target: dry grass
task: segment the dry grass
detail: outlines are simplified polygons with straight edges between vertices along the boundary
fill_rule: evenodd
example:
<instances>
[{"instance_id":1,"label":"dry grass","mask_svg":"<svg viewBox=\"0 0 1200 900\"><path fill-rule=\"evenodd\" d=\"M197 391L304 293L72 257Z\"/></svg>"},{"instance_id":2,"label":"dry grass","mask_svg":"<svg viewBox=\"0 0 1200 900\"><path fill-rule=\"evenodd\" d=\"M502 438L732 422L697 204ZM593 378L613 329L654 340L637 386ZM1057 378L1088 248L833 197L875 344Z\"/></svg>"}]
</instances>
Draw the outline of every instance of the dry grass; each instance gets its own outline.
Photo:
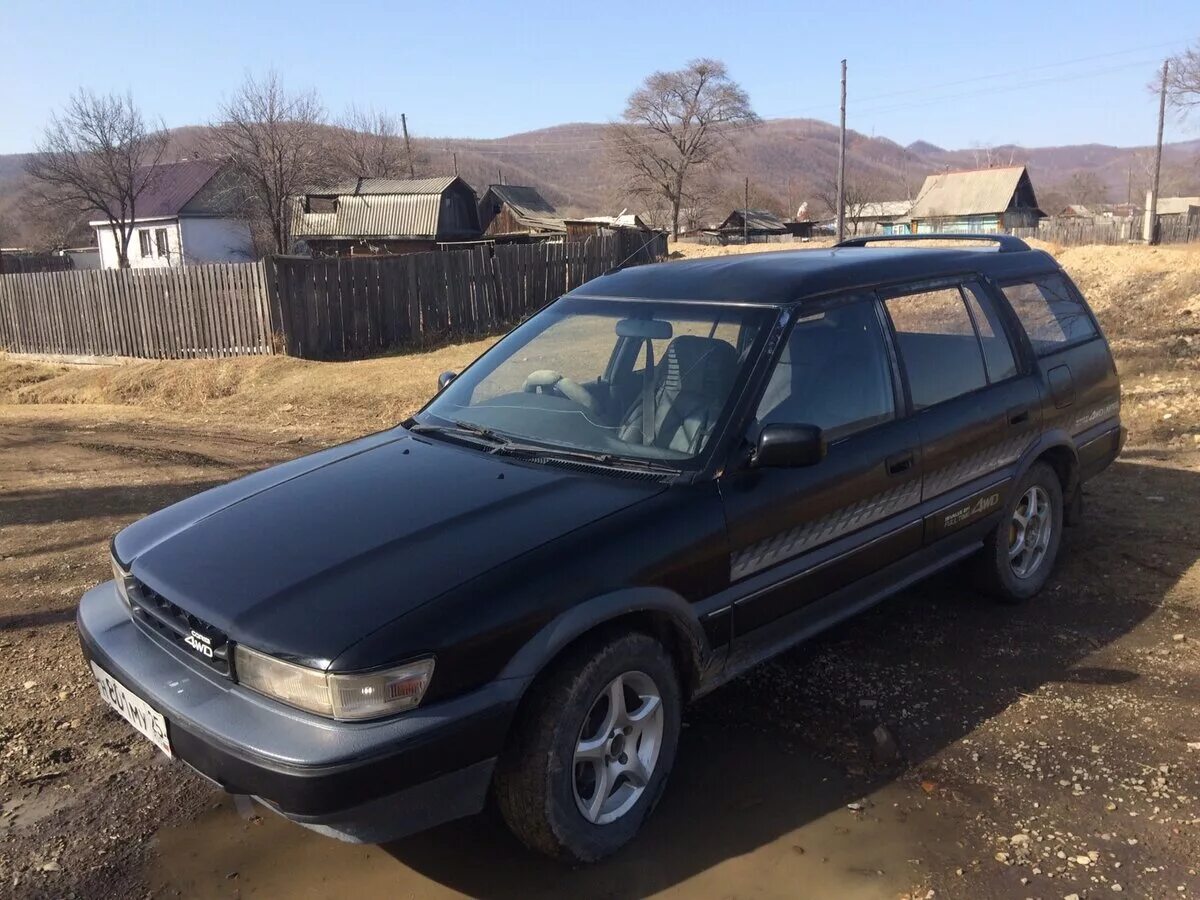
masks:
<instances>
[{"instance_id":1,"label":"dry grass","mask_svg":"<svg viewBox=\"0 0 1200 900\"><path fill-rule=\"evenodd\" d=\"M322 363L279 357L202 361L141 362L117 366L72 366L28 361L0 354L0 404L115 404L242 423L313 428L333 434L362 433L394 423L417 409L434 392L437 373L449 369L460 370L492 344L488 339L417 353L349 363ZM1200 247L1091 246L1061 249L1047 246L1077 281L1099 315L1117 353L1125 390L1125 414L1135 441L1187 445L1200 442ZM807 245L777 244L727 248L675 245L685 256L795 249Z\"/></svg>"}]
</instances>

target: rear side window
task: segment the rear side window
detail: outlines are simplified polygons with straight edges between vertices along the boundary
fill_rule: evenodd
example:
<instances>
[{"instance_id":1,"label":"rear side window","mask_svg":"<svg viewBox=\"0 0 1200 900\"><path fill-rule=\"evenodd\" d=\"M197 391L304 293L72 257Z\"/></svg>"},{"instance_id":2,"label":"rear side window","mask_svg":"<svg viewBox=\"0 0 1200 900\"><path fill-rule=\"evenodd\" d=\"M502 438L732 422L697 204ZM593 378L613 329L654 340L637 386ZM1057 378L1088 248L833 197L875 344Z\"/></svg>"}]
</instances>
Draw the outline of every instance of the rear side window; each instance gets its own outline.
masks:
<instances>
[{"instance_id":1,"label":"rear side window","mask_svg":"<svg viewBox=\"0 0 1200 900\"><path fill-rule=\"evenodd\" d=\"M884 302L893 324L898 348L906 373L914 409L923 409L986 386L988 382L979 342L962 293L956 287L890 297Z\"/></svg>"},{"instance_id":2,"label":"rear side window","mask_svg":"<svg viewBox=\"0 0 1200 900\"><path fill-rule=\"evenodd\" d=\"M1002 290L1023 326L1036 353L1043 355L1068 345L1078 343L1096 336L1096 329L1086 308L1061 275L1051 274L1039 277L1031 281L1003 286Z\"/></svg>"},{"instance_id":3,"label":"rear side window","mask_svg":"<svg viewBox=\"0 0 1200 900\"><path fill-rule=\"evenodd\" d=\"M967 304L978 333L983 352L989 381L994 383L1016 375L1016 365L1011 346L991 299L978 284L966 284L963 289Z\"/></svg>"}]
</instances>

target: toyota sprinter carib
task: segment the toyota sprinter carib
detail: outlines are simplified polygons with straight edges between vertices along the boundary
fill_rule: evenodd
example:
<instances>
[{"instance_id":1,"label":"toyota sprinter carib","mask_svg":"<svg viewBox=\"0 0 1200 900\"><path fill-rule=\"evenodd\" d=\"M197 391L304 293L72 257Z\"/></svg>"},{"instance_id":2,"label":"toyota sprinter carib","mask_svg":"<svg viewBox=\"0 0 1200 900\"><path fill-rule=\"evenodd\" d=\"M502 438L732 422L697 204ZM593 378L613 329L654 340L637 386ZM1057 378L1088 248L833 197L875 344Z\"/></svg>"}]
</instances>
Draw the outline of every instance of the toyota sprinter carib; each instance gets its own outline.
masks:
<instances>
[{"instance_id":1,"label":"toyota sprinter carib","mask_svg":"<svg viewBox=\"0 0 1200 900\"><path fill-rule=\"evenodd\" d=\"M967 556L985 592L1010 603L1035 596L1051 574L1065 525L1082 514L1081 484L1111 463L1122 446L1118 382L1108 343L1078 290L1050 256L1004 236L952 248L927 246L918 238L884 249L857 238L831 250L771 253L644 266L607 274L565 295L508 334L460 375L445 373L433 400L403 425L205 491L132 524L112 540L113 580L86 593L77 614L82 646L104 699L159 748L229 792L249 795L295 822L344 839L375 842L477 812L491 796L511 829L532 848L567 860L595 860L628 842L658 802L675 759L684 704L763 660Z\"/></svg>"}]
</instances>

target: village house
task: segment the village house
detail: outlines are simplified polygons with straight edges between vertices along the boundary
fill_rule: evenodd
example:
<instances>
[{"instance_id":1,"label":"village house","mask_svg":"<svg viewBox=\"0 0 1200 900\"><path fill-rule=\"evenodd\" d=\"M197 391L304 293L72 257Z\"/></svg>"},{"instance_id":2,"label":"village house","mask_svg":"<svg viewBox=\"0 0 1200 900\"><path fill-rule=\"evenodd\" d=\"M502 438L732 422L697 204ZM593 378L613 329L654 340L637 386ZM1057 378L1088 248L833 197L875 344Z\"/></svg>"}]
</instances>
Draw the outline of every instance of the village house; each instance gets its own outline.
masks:
<instances>
[{"instance_id":1,"label":"village house","mask_svg":"<svg viewBox=\"0 0 1200 900\"><path fill-rule=\"evenodd\" d=\"M237 175L217 161L193 160L146 167L137 174L146 184L135 202L133 228L127 253L131 268L160 268L209 263L244 262L255 258L249 225L238 213L241 201ZM117 234L107 218L88 222L96 230L100 268L119 268Z\"/></svg>"},{"instance_id":2,"label":"village house","mask_svg":"<svg viewBox=\"0 0 1200 900\"><path fill-rule=\"evenodd\" d=\"M963 233L994 232L1016 227L1035 227L1045 214L1040 210L1028 172L1024 166L938 173L927 177L921 190L906 218L913 233Z\"/></svg>"},{"instance_id":3,"label":"village house","mask_svg":"<svg viewBox=\"0 0 1200 900\"><path fill-rule=\"evenodd\" d=\"M556 239L562 239L566 233L565 223L554 207L535 188L528 186L501 184L493 184L488 186L478 205L480 226L484 237L507 242Z\"/></svg>"},{"instance_id":4,"label":"village house","mask_svg":"<svg viewBox=\"0 0 1200 900\"><path fill-rule=\"evenodd\" d=\"M734 209L716 229L719 234L726 238L738 238L745 234L748 238L787 235L791 232L780 217L769 211L752 209Z\"/></svg>"},{"instance_id":5,"label":"village house","mask_svg":"<svg viewBox=\"0 0 1200 900\"><path fill-rule=\"evenodd\" d=\"M848 233L855 235L894 234L908 234L909 226L906 217L912 205L911 201L903 200L869 201L847 207L845 219Z\"/></svg>"},{"instance_id":6,"label":"village house","mask_svg":"<svg viewBox=\"0 0 1200 900\"><path fill-rule=\"evenodd\" d=\"M418 179L355 179L323 188L315 188L292 199L291 235L295 242L303 242L312 256L356 256L387 255L436 250L443 244L477 240L481 237L477 199L471 187L458 176L442 176Z\"/></svg>"},{"instance_id":7,"label":"village house","mask_svg":"<svg viewBox=\"0 0 1200 900\"><path fill-rule=\"evenodd\" d=\"M583 241L592 236L603 234L615 234L640 232L649 234L658 230L652 228L637 214L622 211L619 215L599 215L565 220L567 239L572 242Z\"/></svg>"}]
</instances>

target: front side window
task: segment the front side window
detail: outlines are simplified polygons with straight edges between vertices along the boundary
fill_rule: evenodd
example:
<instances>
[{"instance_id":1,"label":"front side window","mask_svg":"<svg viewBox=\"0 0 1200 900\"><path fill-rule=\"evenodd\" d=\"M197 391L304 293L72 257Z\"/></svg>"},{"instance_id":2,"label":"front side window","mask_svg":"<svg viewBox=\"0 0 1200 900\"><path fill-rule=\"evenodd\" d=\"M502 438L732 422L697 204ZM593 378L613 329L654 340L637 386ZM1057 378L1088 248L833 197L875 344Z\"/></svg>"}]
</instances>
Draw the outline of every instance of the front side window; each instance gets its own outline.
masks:
<instances>
[{"instance_id":1,"label":"front side window","mask_svg":"<svg viewBox=\"0 0 1200 900\"><path fill-rule=\"evenodd\" d=\"M155 240L157 253L160 258L167 258L169 254L168 233L166 228L161 228L155 230Z\"/></svg>"},{"instance_id":2,"label":"front side window","mask_svg":"<svg viewBox=\"0 0 1200 900\"><path fill-rule=\"evenodd\" d=\"M418 425L486 429L506 439L615 457L660 460L685 468L695 463L729 412L730 399L745 377L775 313L773 309L633 300L607 301L580 298L558 301L509 334L436 397L417 417Z\"/></svg>"},{"instance_id":3,"label":"front side window","mask_svg":"<svg viewBox=\"0 0 1200 900\"><path fill-rule=\"evenodd\" d=\"M152 247L150 230L145 229L139 229L138 232L140 254L142 258L148 258L152 257Z\"/></svg>"},{"instance_id":4,"label":"front side window","mask_svg":"<svg viewBox=\"0 0 1200 900\"><path fill-rule=\"evenodd\" d=\"M831 441L895 418L894 394L887 352L873 300L865 298L797 319L769 379L755 416L759 425L779 423L816 425L821 428L827 440Z\"/></svg>"},{"instance_id":5,"label":"front side window","mask_svg":"<svg viewBox=\"0 0 1200 900\"><path fill-rule=\"evenodd\" d=\"M884 301L895 332L897 346L907 378L913 409L920 410L984 387L988 382L979 341L962 294L957 286L890 297Z\"/></svg>"},{"instance_id":6,"label":"front side window","mask_svg":"<svg viewBox=\"0 0 1200 900\"><path fill-rule=\"evenodd\" d=\"M1003 286L1002 290L1025 330L1036 353L1042 355L1097 336L1096 328L1083 303L1069 287L1065 279L1060 274L1048 274L1027 282Z\"/></svg>"}]
</instances>

